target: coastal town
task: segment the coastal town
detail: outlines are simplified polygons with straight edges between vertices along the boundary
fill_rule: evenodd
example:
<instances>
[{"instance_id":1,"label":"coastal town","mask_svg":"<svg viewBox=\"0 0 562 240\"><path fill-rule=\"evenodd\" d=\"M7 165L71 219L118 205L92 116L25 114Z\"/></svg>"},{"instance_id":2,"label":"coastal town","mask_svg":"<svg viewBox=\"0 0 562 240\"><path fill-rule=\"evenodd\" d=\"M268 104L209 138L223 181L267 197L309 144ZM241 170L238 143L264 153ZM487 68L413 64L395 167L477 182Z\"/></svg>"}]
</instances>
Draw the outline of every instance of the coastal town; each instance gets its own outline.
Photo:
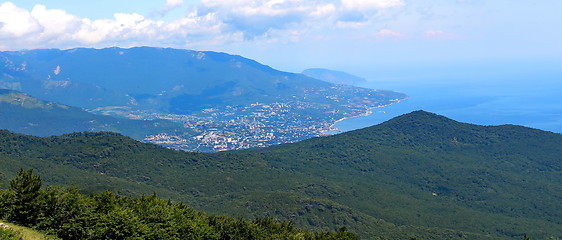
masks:
<instances>
[{"instance_id":1,"label":"coastal town","mask_svg":"<svg viewBox=\"0 0 562 240\"><path fill-rule=\"evenodd\" d=\"M138 114L144 119L165 119L182 123L184 128L192 130L195 134L162 133L145 137L144 141L184 150L202 152L212 152L261 147L304 140L313 137L328 135L338 131L333 126L337 121L367 114L374 108L382 107L398 102L404 98L396 98L378 97L374 98L364 97L355 99L348 96L340 101L341 105L322 104L314 105L309 102L295 101L282 103L278 102L272 103L255 103L244 106L228 106L221 108L210 108L202 110L196 114L186 115L155 113L149 113ZM331 100L336 102L345 96L337 96L331 95ZM362 91L372 91L379 94L377 90L366 89ZM361 96L368 96L362 93Z\"/></svg>"}]
</instances>

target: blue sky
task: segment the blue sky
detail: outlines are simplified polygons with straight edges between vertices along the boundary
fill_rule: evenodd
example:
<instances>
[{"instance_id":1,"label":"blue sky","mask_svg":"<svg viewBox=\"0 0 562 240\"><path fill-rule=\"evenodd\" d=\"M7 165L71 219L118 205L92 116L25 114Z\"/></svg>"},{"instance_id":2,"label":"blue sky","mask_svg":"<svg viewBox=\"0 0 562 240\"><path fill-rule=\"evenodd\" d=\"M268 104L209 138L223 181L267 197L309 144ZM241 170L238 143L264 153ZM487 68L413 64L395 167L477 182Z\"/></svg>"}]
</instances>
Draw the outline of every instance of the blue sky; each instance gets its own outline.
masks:
<instances>
[{"instance_id":1,"label":"blue sky","mask_svg":"<svg viewBox=\"0 0 562 240\"><path fill-rule=\"evenodd\" d=\"M16 0L10 1L0 1L0 50L14 50L39 48L112 47L155 46L220 51L252 58L279 69L296 72L311 67L323 67L360 73L369 71L378 66L438 64L491 61L522 61L559 63L562 58L562 13L562 1L558 0L383 0L136 0L48 0Z\"/></svg>"}]
</instances>

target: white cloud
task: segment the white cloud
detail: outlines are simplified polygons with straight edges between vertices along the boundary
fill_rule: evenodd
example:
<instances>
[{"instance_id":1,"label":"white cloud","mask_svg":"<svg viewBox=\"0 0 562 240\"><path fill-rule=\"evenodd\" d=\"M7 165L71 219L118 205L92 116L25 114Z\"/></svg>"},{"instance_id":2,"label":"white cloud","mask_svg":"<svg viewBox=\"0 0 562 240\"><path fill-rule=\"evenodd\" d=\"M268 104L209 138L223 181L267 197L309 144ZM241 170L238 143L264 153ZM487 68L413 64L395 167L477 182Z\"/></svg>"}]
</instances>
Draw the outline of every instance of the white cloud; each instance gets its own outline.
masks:
<instances>
[{"instance_id":1,"label":"white cloud","mask_svg":"<svg viewBox=\"0 0 562 240\"><path fill-rule=\"evenodd\" d=\"M116 13L112 19L100 19L92 20L76 16L59 9L49 9L42 5L37 5L30 11L17 7L10 2L0 4L0 38L2 42L1 50L10 50L30 48L47 48L96 47L146 45L152 45L185 46L206 40L217 43L220 39L231 40L235 39L236 33L223 32L224 24L215 18L213 13L202 16L198 16L193 14L172 22L156 21L135 13ZM167 1L172 5L178 5L181 1Z\"/></svg>"},{"instance_id":2,"label":"white cloud","mask_svg":"<svg viewBox=\"0 0 562 240\"><path fill-rule=\"evenodd\" d=\"M176 8L182 6L184 2L182 1L184 0L166 0L165 8L171 9Z\"/></svg>"},{"instance_id":3,"label":"white cloud","mask_svg":"<svg viewBox=\"0 0 562 240\"><path fill-rule=\"evenodd\" d=\"M47 10L45 6L41 5L36 5L31 12L31 15L37 23L41 25L42 31L34 37L43 41L52 41L58 39L64 38L68 38L74 32L79 31L82 24L82 19L72 15L68 14L62 10Z\"/></svg>"},{"instance_id":4,"label":"white cloud","mask_svg":"<svg viewBox=\"0 0 562 240\"><path fill-rule=\"evenodd\" d=\"M25 37L29 35L38 33L42 31L42 27L32 15L27 11L23 9L17 8L14 4L10 2L0 4L0 23L2 23L0 30L0 39L14 39L21 38Z\"/></svg>"},{"instance_id":5,"label":"white cloud","mask_svg":"<svg viewBox=\"0 0 562 240\"><path fill-rule=\"evenodd\" d=\"M327 16L331 16L335 14L337 12L337 8L334 4L328 3L330 4L321 5L316 7L316 9L310 13L310 16L315 17L319 17L319 18Z\"/></svg>"},{"instance_id":6,"label":"white cloud","mask_svg":"<svg viewBox=\"0 0 562 240\"><path fill-rule=\"evenodd\" d=\"M183 6L184 2L183 0L166 0L166 2L162 8L154 11L149 15L151 16L155 16L162 17L166 15L171 11L175 9L179 8Z\"/></svg>"},{"instance_id":7,"label":"white cloud","mask_svg":"<svg viewBox=\"0 0 562 240\"><path fill-rule=\"evenodd\" d=\"M59 9L51 9L43 5L35 5L31 11L20 8L10 2L0 4L0 39L2 39L2 49L92 47L148 45L180 47L198 44L219 44L227 42L255 41L294 42L306 38L306 34L315 32L320 34L324 31L335 28L344 29L359 29L368 27L378 20L379 10L403 6L403 0L233 0L225 1L219 0L203 0L191 7L192 11L183 17L172 21L155 20L136 13L115 13L112 19L94 19L82 18ZM162 16L171 10L185 5L183 0L168 0L158 13Z\"/></svg>"},{"instance_id":8,"label":"white cloud","mask_svg":"<svg viewBox=\"0 0 562 240\"><path fill-rule=\"evenodd\" d=\"M369 26L369 22L363 21L338 21L336 25L338 28L347 29L360 29L365 28L368 24Z\"/></svg>"},{"instance_id":9,"label":"white cloud","mask_svg":"<svg viewBox=\"0 0 562 240\"><path fill-rule=\"evenodd\" d=\"M405 38L406 36L407 35L397 32L387 29L383 29L376 33L375 34L376 37L385 38Z\"/></svg>"},{"instance_id":10,"label":"white cloud","mask_svg":"<svg viewBox=\"0 0 562 240\"><path fill-rule=\"evenodd\" d=\"M400 9L406 4L401 0L341 0L341 4L338 13L338 26L342 28L360 29L381 21L381 19L387 18L392 15L391 12L396 9Z\"/></svg>"},{"instance_id":11,"label":"white cloud","mask_svg":"<svg viewBox=\"0 0 562 240\"><path fill-rule=\"evenodd\" d=\"M335 12L335 6L330 3L323 3L319 1L289 0L232 0L228 1L208 0L202 0L198 8L199 15L213 14L219 18L226 26L233 31L240 31L244 33L246 38L250 39L265 35L271 30L278 30L285 29L289 26L295 24L301 24L305 25L313 19L323 18Z\"/></svg>"},{"instance_id":12,"label":"white cloud","mask_svg":"<svg viewBox=\"0 0 562 240\"><path fill-rule=\"evenodd\" d=\"M428 30L426 31L425 31L424 35L426 38L437 39L459 39L463 37L455 34L450 33L440 30Z\"/></svg>"},{"instance_id":13,"label":"white cloud","mask_svg":"<svg viewBox=\"0 0 562 240\"><path fill-rule=\"evenodd\" d=\"M212 13L219 17L230 29L244 33L247 38L252 39L258 37L267 35L271 30L303 30L298 28L306 28L333 27L357 29L364 27L374 21L374 19L380 16L380 10L396 7L404 6L406 4L401 0L232 0L228 1L214 0L202 0L198 8L198 13L202 15Z\"/></svg>"},{"instance_id":14,"label":"white cloud","mask_svg":"<svg viewBox=\"0 0 562 240\"><path fill-rule=\"evenodd\" d=\"M375 9L380 9L394 7L400 7L405 5L405 3L401 0L341 0L343 8L350 9L358 11L363 11Z\"/></svg>"}]
</instances>

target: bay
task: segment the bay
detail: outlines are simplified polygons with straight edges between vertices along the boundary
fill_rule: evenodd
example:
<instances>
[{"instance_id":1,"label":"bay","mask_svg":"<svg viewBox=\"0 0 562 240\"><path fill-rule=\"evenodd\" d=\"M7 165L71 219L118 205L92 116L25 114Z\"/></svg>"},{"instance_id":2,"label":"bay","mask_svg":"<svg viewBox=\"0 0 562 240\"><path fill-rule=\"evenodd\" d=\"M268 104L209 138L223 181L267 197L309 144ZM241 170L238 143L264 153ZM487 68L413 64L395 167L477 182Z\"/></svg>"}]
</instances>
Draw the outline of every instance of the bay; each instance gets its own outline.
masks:
<instances>
[{"instance_id":1,"label":"bay","mask_svg":"<svg viewBox=\"0 0 562 240\"><path fill-rule=\"evenodd\" d=\"M529 66L523 67L514 66L501 68L495 73L486 68L481 71L470 72L466 70L456 72L461 76L456 76L452 69L449 74L442 75L418 74L410 72L408 76L399 76L389 77L390 73L382 77L371 77L369 82L360 86L375 89L387 89L405 93L411 97L399 103L384 107L374 109L371 115L347 119L337 123L333 126L342 131L349 131L378 124L397 116L417 110L423 110L443 115L458 121L482 125L491 125L514 124L555 132L562 133L562 65L552 64L552 66L534 68Z\"/></svg>"}]
</instances>

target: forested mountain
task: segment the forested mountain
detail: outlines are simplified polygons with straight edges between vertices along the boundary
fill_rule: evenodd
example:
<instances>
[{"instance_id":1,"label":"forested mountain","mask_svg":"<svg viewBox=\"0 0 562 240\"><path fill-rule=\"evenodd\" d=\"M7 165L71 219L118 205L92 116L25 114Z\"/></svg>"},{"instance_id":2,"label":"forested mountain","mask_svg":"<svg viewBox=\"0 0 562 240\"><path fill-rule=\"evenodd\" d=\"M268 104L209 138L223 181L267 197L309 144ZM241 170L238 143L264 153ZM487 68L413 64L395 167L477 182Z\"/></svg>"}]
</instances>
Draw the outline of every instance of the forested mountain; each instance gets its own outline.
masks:
<instances>
[{"instance_id":1,"label":"forested mountain","mask_svg":"<svg viewBox=\"0 0 562 240\"><path fill-rule=\"evenodd\" d=\"M370 109L395 103L407 96L401 93L333 84L298 74L279 71L250 59L224 53L195 51L166 48L137 47L128 49L122 48L90 49L83 48L66 50L50 49L0 52L0 89L8 89L22 92L41 100L81 108L97 114L110 115L133 119L155 120L159 119L172 120L183 125L185 131L172 133L148 126L148 132L157 132L146 137L157 143L180 149L203 152L212 152L266 146L297 141L323 135L339 119L362 115ZM44 135L41 128L27 128L25 132L34 135ZM126 135L141 139L137 136L121 131ZM15 118L21 117L13 112ZM193 129L198 133L193 136Z\"/></svg>"},{"instance_id":2,"label":"forested mountain","mask_svg":"<svg viewBox=\"0 0 562 240\"><path fill-rule=\"evenodd\" d=\"M481 126L457 122L445 117L418 110L372 127L327 137L315 138L296 143L256 149L209 154L181 152L134 141L118 134L106 133L79 133L57 137L41 138L15 134L5 131L0 132L0 162L4 180L12 178L19 168L35 168L48 184L75 184L89 192L98 192L107 189L127 195L150 194L154 192L160 196L186 202L195 208L214 214L250 217L270 217L292 221L298 226L316 230L334 230L344 226L361 237L369 239L379 238L402 239L416 237L430 239L517 239L527 235L534 239L562 238L561 210L562 188L562 135L513 125L495 126Z\"/></svg>"},{"instance_id":3,"label":"forested mountain","mask_svg":"<svg viewBox=\"0 0 562 240\"><path fill-rule=\"evenodd\" d=\"M326 92L334 92L332 84L302 75L279 71L250 59L224 53L195 51L166 48L137 47L128 49L120 48L92 49L82 48L66 50L53 49L5 52L0 52L0 87L23 91L39 98L85 108L94 108L108 106L134 106L142 108L154 108L165 113L191 113L207 108L220 108L227 106L245 105L258 102L265 103L301 101L311 104L335 104L333 99L326 98ZM389 100L380 96L371 96L366 92L360 96L373 100ZM343 94L347 89L334 91Z\"/></svg>"},{"instance_id":4,"label":"forested mountain","mask_svg":"<svg viewBox=\"0 0 562 240\"><path fill-rule=\"evenodd\" d=\"M57 186L52 186L42 189L41 177L33 174L33 169L27 170L21 169L17 177L11 181L9 190L0 191L0 218L9 220L10 224L1 223L0 230L0 240L39 240L38 237L25 236L18 229L22 228L11 224L15 223L42 231L65 240L90 240L151 239L155 240L246 239L293 239L326 240L353 240L358 238L353 234L341 229L336 232L323 232L313 233L304 231L295 227L289 222L277 222L269 218L262 218L251 221L222 216L209 216L202 212L198 212L184 204L158 198L154 195L135 198L117 195L110 192L87 195L82 194L75 188L61 188Z\"/></svg>"}]
</instances>

